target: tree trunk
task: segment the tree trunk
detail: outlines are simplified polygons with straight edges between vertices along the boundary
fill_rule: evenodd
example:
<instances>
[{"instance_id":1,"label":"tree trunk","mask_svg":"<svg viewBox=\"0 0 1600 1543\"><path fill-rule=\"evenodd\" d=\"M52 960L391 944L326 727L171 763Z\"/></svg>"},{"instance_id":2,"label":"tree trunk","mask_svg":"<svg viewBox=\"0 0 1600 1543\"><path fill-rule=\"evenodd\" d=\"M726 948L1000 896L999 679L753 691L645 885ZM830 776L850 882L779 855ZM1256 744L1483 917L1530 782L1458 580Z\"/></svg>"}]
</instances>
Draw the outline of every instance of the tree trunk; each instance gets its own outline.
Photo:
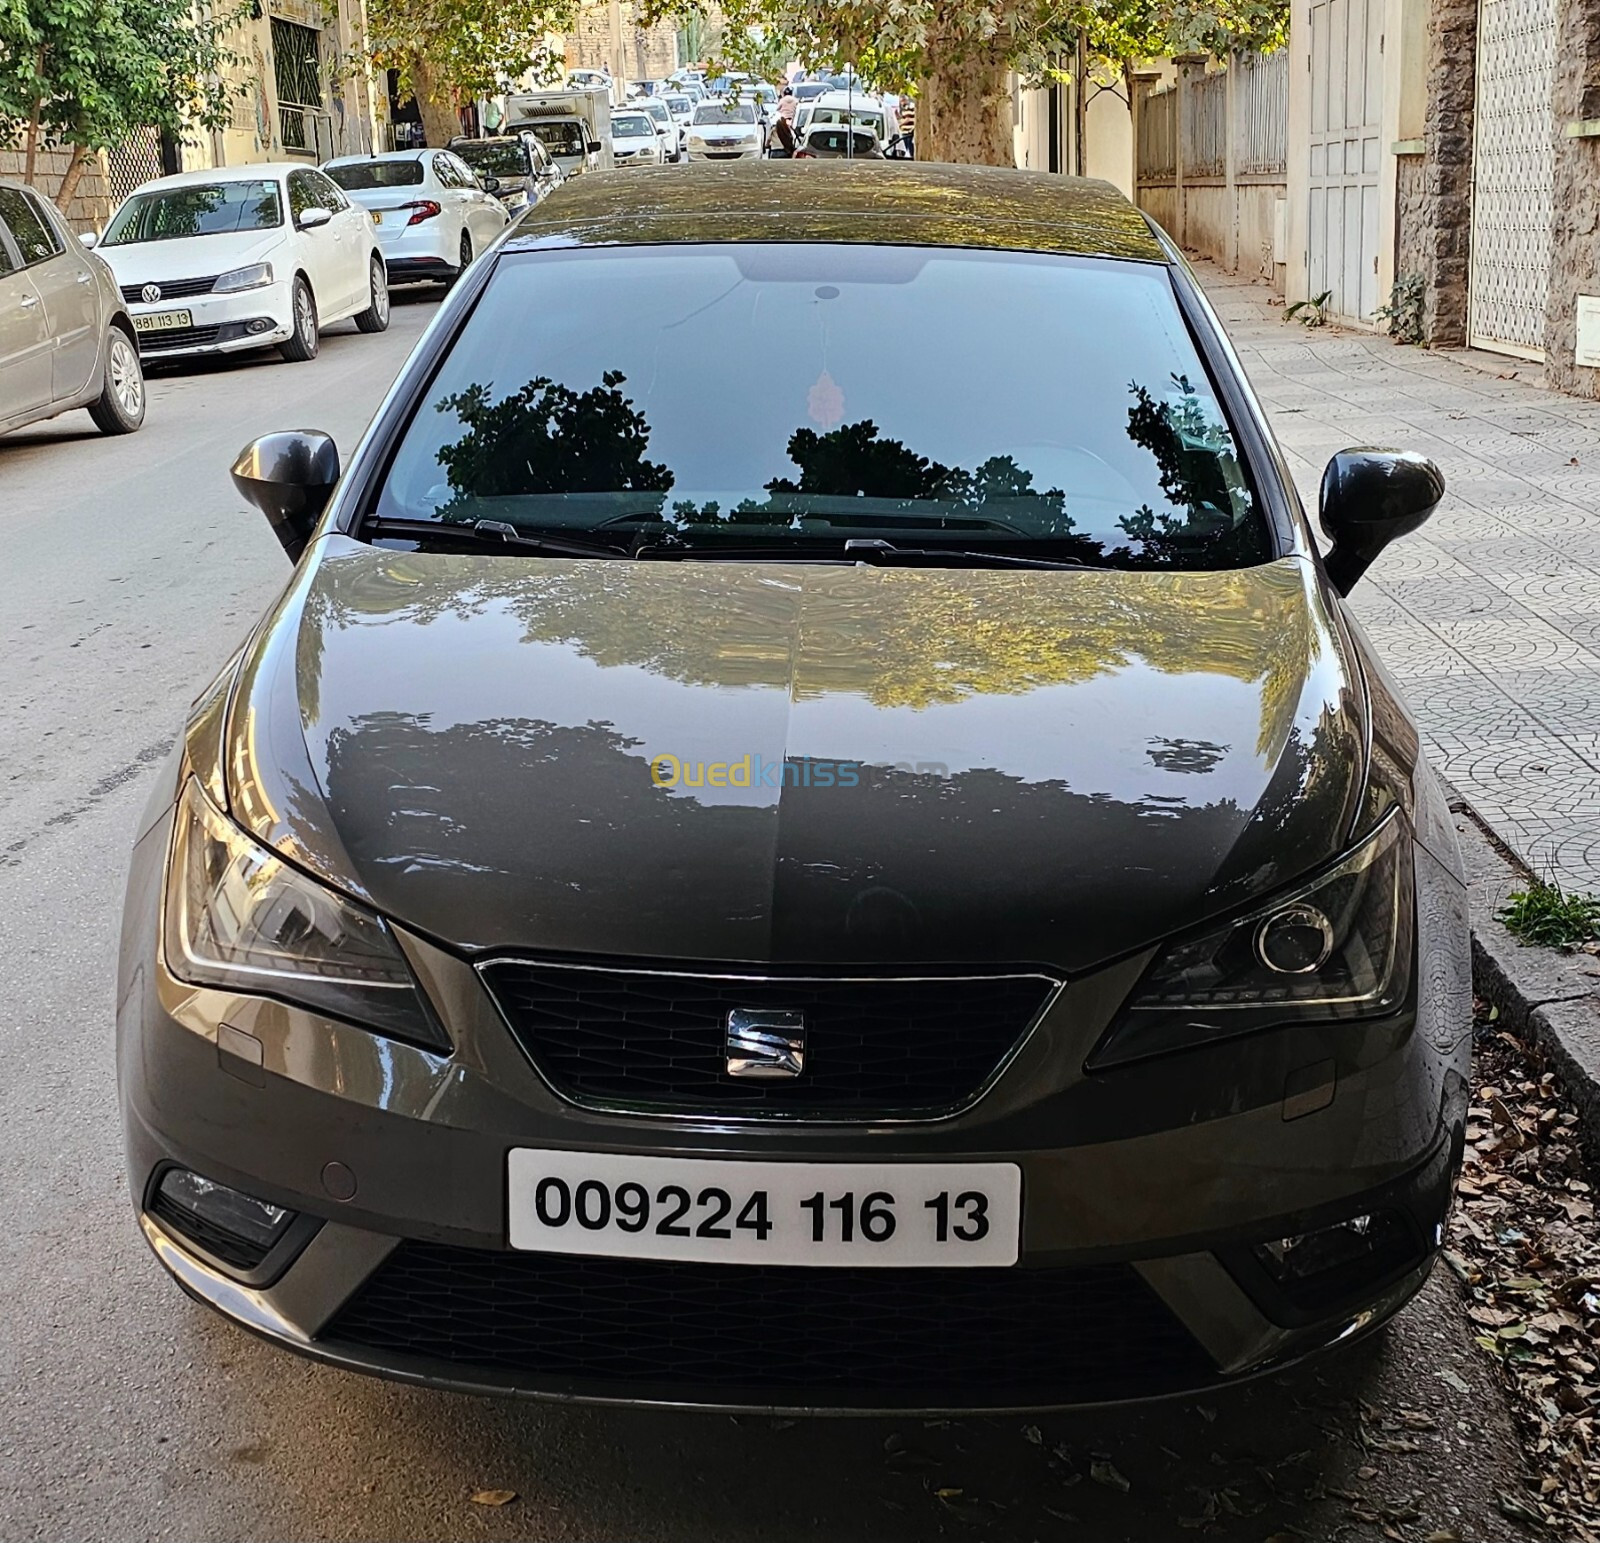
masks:
<instances>
[{"instance_id":1,"label":"tree trunk","mask_svg":"<svg viewBox=\"0 0 1600 1543\"><path fill-rule=\"evenodd\" d=\"M956 58L919 80L917 99L916 153L919 160L1015 167L1009 76L996 48L991 58ZM942 56L936 44L930 44L929 56L936 61Z\"/></svg>"},{"instance_id":2,"label":"tree trunk","mask_svg":"<svg viewBox=\"0 0 1600 1543\"><path fill-rule=\"evenodd\" d=\"M426 59L418 55L413 57L411 73L413 93L418 106L425 136L429 147L442 147L461 133L455 89L439 79Z\"/></svg>"},{"instance_id":3,"label":"tree trunk","mask_svg":"<svg viewBox=\"0 0 1600 1543\"><path fill-rule=\"evenodd\" d=\"M87 168L92 153L81 145L73 145L72 150L72 158L56 195L56 202L63 215L67 214L84 172Z\"/></svg>"}]
</instances>

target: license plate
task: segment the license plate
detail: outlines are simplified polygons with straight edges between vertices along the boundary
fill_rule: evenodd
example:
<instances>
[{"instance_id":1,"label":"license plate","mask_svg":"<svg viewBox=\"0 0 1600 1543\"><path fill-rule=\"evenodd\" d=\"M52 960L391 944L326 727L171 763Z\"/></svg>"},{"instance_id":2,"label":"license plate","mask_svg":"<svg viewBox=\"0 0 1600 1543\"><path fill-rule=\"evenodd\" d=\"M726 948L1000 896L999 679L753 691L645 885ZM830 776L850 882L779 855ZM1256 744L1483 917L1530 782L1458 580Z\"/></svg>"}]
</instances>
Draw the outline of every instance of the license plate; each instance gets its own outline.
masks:
<instances>
[{"instance_id":1,"label":"license plate","mask_svg":"<svg viewBox=\"0 0 1600 1543\"><path fill-rule=\"evenodd\" d=\"M720 1160L513 1149L509 1154L509 1242L517 1250L645 1259L812 1266L1008 1266L1017 1262L1021 1211L1021 1168L1009 1163L829 1163Z\"/></svg>"},{"instance_id":2,"label":"license plate","mask_svg":"<svg viewBox=\"0 0 1600 1543\"><path fill-rule=\"evenodd\" d=\"M192 324L192 313L188 310L177 310L165 312L139 315L133 317L135 330L141 332L158 332L190 328Z\"/></svg>"}]
</instances>

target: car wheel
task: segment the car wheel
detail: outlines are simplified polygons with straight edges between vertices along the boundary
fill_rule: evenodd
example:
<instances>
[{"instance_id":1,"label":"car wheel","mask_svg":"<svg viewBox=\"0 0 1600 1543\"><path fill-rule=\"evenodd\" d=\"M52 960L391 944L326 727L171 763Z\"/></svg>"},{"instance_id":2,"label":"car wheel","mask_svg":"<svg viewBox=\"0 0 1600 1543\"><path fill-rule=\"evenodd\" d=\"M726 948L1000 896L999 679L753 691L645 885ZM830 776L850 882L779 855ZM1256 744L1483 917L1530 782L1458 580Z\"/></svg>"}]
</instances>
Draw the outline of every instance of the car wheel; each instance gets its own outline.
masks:
<instances>
[{"instance_id":1,"label":"car wheel","mask_svg":"<svg viewBox=\"0 0 1600 1543\"><path fill-rule=\"evenodd\" d=\"M364 333L380 333L387 329L390 319L390 300L384 259L375 254L370 263L369 289L370 299L369 307L356 315L355 320L358 330Z\"/></svg>"},{"instance_id":2,"label":"car wheel","mask_svg":"<svg viewBox=\"0 0 1600 1543\"><path fill-rule=\"evenodd\" d=\"M447 287L452 286L465 272L472 262L474 254L470 233L464 229L461 236L458 257L458 267L456 273L445 281Z\"/></svg>"},{"instance_id":3,"label":"car wheel","mask_svg":"<svg viewBox=\"0 0 1600 1543\"><path fill-rule=\"evenodd\" d=\"M303 276L296 276L292 293L292 317L293 333L290 339L279 345L279 351L284 359L291 362L305 362L315 357L319 348L319 329L315 300L309 284Z\"/></svg>"},{"instance_id":4,"label":"car wheel","mask_svg":"<svg viewBox=\"0 0 1600 1543\"><path fill-rule=\"evenodd\" d=\"M108 435L119 435L133 432L141 426L145 415L146 395L141 363L135 342L119 327L112 326L108 334L103 388L99 397L89 408L92 420L101 432Z\"/></svg>"}]
</instances>

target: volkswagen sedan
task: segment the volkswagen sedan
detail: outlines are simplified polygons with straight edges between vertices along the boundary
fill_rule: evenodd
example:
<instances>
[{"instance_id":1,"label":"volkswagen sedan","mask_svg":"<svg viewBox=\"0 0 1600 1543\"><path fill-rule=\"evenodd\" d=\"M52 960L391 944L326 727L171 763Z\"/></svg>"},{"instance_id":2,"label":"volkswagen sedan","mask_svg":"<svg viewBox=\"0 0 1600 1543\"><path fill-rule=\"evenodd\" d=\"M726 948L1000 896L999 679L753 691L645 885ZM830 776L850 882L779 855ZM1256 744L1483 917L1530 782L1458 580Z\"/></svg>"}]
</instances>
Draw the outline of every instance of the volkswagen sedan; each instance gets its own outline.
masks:
<instances>
[{"instance_id":1,"label":"volkswagen sedan","mask_svg":"<svg viewBox=\"0 0 1600 1543\"><path fill-rule=\"evenodd\" d=\"M280 1345L340 1366L444 1387L725 1408L982 1410L1077 1405L1193 1392L1277 1369L1376 1328L1418 1291L1434 1260L1464 1132L1471 1012L1464 886L1450 815L1395 686L1343 600L1387 543L1423 522L1444 491L1431 463L1402 451L1355 447L1332 458L1321 490L1322 556L1261 412L1193 276L1162 233L1105 184L972 168L794 164L577 181L528 214L457 286L350 460L306 429L255 441L233 469L296 565L279 599L198 698L137 831L122 936L117 1048L132 1202L148 1245L187 1292Z\"/></svg>"}]
</instances>

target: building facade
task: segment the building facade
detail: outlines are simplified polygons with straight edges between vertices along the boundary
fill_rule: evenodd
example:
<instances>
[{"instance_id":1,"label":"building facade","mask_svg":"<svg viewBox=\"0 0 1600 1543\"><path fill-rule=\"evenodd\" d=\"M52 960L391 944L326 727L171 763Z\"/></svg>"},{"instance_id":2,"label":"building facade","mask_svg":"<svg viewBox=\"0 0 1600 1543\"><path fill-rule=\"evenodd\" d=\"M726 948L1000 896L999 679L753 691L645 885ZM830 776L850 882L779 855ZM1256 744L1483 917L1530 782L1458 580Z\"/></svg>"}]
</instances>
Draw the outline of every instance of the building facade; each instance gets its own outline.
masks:
<instances>
[{"instance_id":1,"label":"building facade","mask_svg":"<svg viewBox=\"0 0 1600 1543\"><path fill-rule=\"evenodd\" d=\"M606 69L618 81L660 79L680 68L677 25L665 20L646 26L642 20L643 7L630 0L604 0L582 6L573 32L563 39L567 69Z\"/></svg>"}]
</instances>

